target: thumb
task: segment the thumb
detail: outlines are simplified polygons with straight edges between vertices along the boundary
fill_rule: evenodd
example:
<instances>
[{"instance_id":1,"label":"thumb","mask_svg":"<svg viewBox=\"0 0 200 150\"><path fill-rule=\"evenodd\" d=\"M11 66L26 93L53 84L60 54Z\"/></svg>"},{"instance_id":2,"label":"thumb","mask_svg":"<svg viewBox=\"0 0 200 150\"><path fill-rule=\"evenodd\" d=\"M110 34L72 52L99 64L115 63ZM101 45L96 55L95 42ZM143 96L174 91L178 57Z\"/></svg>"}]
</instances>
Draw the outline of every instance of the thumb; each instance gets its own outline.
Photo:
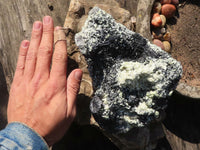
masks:
<instances>
[{"instance_id":1,"label":"thumb","mask_svg":"<svg viewBox=\"0 0 200 150\"><path fill-rule=\"evenodd\" d=\"M76 98L79 91L81 81L82 77L82 70L78 69L76 69L72 71L69 76L67 80L67 99L68 109L68 113L69 115L72 111L75 104Z\"/></svg>"}]
</instances>

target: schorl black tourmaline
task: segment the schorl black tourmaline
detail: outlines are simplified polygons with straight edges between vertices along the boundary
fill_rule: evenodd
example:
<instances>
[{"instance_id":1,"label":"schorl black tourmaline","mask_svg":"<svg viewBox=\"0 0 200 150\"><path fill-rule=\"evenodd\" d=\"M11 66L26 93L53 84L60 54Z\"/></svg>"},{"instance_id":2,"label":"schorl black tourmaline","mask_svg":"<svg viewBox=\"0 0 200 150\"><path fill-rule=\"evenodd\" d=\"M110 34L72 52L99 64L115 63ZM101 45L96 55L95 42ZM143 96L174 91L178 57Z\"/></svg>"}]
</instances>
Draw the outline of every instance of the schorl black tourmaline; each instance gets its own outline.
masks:
<instances>
[{"instance_id":1,"label":"schorl black tourmaline","mask_svg":"<svg viewBox=\"0 0 200 150\"><path fill-rule=\"evenodd\" d=\"M111 133L126 133L131 129L146 126L155 121L159 116L161 111L163 111L167 104L167 99L176 87L182 73L182 68L179 62L178 62L165 52L158 47L152 44L140 35L127 29L126 27L118 23L107 13L95 6L90 12L85 24L80 33L76 34L75 39L77 45L86 58L90 74L93 80L93 86L95 91L94 96L91 102L90 108L96 120L102 128Z\"/></svg>"}]
</instances>

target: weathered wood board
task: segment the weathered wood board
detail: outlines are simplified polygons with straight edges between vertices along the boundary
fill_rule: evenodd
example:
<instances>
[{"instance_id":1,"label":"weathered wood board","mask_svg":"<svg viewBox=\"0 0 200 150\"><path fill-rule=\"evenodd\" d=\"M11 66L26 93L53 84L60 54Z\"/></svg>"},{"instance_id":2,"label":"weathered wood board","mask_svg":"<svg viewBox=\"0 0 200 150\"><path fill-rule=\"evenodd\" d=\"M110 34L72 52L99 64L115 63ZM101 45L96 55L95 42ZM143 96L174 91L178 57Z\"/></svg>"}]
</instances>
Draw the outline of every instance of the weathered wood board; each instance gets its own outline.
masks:
<instances>
[{"instance_id":1,"label":"weathered wood board","mask_svg":"<svg viewBox=\"0 0 200 150\"><path fill-rule=\"evenodd\" d=\"M18 50L20 42L24 39L30 39L30 36L33 22L37 20L42 20L42 16L48 15L52 16L54 20L54 24L57 25L62 26L64 22L69 5L70 0L14 0L1 0L0 3L0 61L2 64L6 78L7 84L9 90L12 80L17 60Z\"/></svg>"}]
</instances>

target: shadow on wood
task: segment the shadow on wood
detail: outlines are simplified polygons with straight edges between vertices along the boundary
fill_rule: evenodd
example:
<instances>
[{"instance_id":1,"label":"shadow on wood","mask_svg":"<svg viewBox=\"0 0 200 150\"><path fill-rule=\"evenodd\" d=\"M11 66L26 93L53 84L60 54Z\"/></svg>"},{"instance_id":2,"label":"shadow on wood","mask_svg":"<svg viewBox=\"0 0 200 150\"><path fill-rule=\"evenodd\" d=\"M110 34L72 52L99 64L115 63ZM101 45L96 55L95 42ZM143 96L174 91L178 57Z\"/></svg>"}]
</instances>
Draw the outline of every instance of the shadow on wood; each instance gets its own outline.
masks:
<instances>
[{"instance_id":1,"label":"shadow on wood","mask_svg":"<svg viewBox=\"0 0 200 150\"><path fill-rule=\"evenodd\" d=\"M7 109L8 97L8 93L6 84L5 77L3 73L3 70L1 62L0 65L0 130L4 128L6 126L7 122Z\"/></svg>"}]
</instances>

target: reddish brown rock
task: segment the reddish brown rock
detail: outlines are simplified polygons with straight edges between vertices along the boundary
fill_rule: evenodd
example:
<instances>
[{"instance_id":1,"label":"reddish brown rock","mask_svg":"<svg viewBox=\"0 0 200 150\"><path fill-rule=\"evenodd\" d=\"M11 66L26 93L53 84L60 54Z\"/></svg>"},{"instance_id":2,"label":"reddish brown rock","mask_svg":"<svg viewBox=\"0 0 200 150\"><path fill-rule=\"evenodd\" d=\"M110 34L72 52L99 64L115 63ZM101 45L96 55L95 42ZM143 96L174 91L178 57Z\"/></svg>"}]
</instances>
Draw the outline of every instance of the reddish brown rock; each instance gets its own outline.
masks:
<instances>
[{"instance_id":1,"label":"reddish brown rock","mask_svg":"<svg viewBox=\"0 0 200 150\"><path fill-rule=\"evenodd\" d=\"M155 13L155 15L154 13L151 21L151 24L155 27L160 27L162 25L162 21L160 15L157 13Z\"/></svg>"},{"instance_id":2,"label":"reddish brown rock","mask_svg":"<svg viewBox=\"0 0 200 150\"><path fill-rule=\"evenodd\" d=\"M164 50L164 46L162 42L160 40L156 39L155 40L154 38L153 43L159 47Z\"/></svg>"},{"instance_id":3,"label":"reddish brown rock","mask_svg":"<svg viewBox=\"0 0 200 150\"><path fill-rule=\"evenodd\" d=\"M179 4L179 0L172 0L172 2L171 3L177 6Z\"/></svg>"},{"instance_id":4,"label":"reddish brown rock","mask_svg":"<svg viewBox=\"0 0 200 150\"><path fill-rule=\"evenodd\" d=\"M170 4L164 4L162 7L161 12L166 18L170 18L174 16L176 11L176 7L174 5Z\"/></svg>"},{"instance_id":5,"label":"reddish brown rock","mask_svg":"<svg viewBox=\"0 0 200 150\"><path fill-rule=\"evenodd\" d=\"M171 2L171 0L160 0L161 4L170 4Z\"/></svg>"}]
</instances>

